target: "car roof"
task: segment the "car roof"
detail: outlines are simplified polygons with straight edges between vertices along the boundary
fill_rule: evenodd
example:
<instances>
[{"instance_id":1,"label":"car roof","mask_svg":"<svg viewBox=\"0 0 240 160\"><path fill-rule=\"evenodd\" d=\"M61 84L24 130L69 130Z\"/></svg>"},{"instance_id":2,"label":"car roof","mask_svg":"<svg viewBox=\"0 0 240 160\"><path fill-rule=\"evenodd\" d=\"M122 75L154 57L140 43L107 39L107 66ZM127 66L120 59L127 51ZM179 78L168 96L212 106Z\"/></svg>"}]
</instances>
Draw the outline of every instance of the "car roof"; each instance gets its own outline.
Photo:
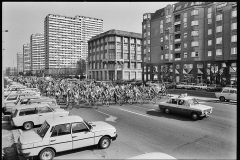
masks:
<instances>
[{"instance_id":1,"label":"car roof","mask_svg":"<svg viewBox=\"0 0 240 160\"><path fill-rule=\"evenodd\" d=\"M28 96L20 97L20 99L24 99L35 98L40 98L37 96L30 96L32 95Z\"/></svg>"},{"instance_id":2,"label":"car roof","mask_svg":"<svg viewBox=\"0 0 240 160\"><path fill-rule=\"evenodd\" d=\"M55 125L65 123L80 122L84 121L83 120L80 116L72 115L74 116L69 116L59 117L51 119L48 119L46 120L49 125Z\"/></svg>"},{"instance_id":3,"label":"car roof","mask_svg":"<svg viewBox=\"0 0 240 160\"><path fill-rule=\"evenodd\" d=\"M227 87L222 88L224 89L228 89L233 90L237 90L237 88Z\"/></svg>"},{"instance_id":4,"label":"car roof","mask_svg":"<svg viewBox=\"0 0 240 160\"><path fill-rule=\"evenodd\" d=\"M32 104L30 105L26 105L16 106L16 109L20 109L31 108L41 107L48 106L49 108L49 105L47 104Z\"/></svg>"},{"instance_id":5,"label":"car roof","mask_svg":"<svg viewBox=\"0 0 240 160\"><path fill-rule=\"evenodd\" d=\"M47 98L44 97L40 97L42 98L32 100L31 102L46 102L47 101L52 102L52 101L56 102L56 99L45 97Z\"/></svg>"}]
</instances>

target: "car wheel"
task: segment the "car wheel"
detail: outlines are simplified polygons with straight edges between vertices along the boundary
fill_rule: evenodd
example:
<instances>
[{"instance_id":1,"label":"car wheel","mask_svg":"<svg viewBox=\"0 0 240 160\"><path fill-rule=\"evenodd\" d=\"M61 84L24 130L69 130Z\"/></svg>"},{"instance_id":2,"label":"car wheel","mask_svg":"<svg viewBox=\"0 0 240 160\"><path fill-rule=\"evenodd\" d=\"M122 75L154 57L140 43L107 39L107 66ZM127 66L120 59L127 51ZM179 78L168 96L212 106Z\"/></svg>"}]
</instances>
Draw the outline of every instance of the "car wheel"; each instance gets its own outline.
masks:
<instances>
[{"instance_id":1,"label":"car wheel","mask_svg":"<svg viewBox=\"0 0 240 160\"><path fill-rule=\"evenodd\" d=\"M104 137L103 136L99 142L99 146L101 149L105 149L109 147L111 143L111 141L109 137L105 136Z\"/></svg>"},{"instance_id":2,"label":"car wheel","mask_svg":"<svg viewBox=\"0 0 240 160\"><path fill-rule=\"evenodd\" d=\"M225 97L222 96L218 99L220 99L220 101L224 102L225 101Z\"/></svg>"},{"instance_id":3,"label":"car wheel","mask_svg":"<svg viewBox=\"0 0 240 160\"><path fill-rule=\"evenodd\" d=\"M31 130L29 129L33 128L33 123L31 122L25 122L23 125L23 129L26 130Z\"/></svg>"},{"instance_id":4,"label":"car wheel","mask_svg":"<svg viewBox=\"0 0 240 160\"><path fill-rule=\"evenodd\" d=\"M50 148L45 148L47 149L44 149L40 152L39 157L40 160L52 160L54 158L55 154L54 150Z\"/></svg>"},{"instance_id":5,"label":"car wheel","mask_svg":"<svg viewBox=\"0 0 240 160\"><path fill-rule=\"evenodd\" d=\"M169 109L165 108L167 109L164 109L164 112L167 114L169 114L170 110L169 112Z\"/></svg>"},{"instance_id":6,"label":"car wheel","mask_svg":"<svg viewBox=\"0 0 240 160\"><path fill-rule=\"evenodd\" d=\"M199 115L195 112L194 111L191 115L192 119L194 120L198 120L199 119Z\"/></svg>"}]
</instances>

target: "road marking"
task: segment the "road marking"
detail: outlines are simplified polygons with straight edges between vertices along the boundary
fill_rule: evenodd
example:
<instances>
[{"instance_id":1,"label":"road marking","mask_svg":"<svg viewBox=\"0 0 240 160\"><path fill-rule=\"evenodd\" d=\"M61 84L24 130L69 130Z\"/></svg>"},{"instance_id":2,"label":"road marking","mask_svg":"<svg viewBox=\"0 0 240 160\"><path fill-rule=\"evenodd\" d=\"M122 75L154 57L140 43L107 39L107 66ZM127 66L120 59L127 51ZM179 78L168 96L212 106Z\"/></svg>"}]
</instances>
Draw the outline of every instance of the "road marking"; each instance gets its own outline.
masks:
<instances>
[{"instance_id":1,"label":"road marking","mask_svg":"<svg viewBox=\"0 0 240 160\"><path fill-rule=\"evenodd\" d=\"M148 109L146 108L134 105L131 106L144 109Z\"/></svg>"},{"instance_id":2,"label":"road marking","mask_svg":"<svg viewBox=\"0 0 240 160\"><path fill-rule=\"evenodd\" d=\"M138 113L127 110L126 110L119 108L121 110L131 113L143 116L151 118L154 118L143 114Z\"/></svg>"},{"instance_id":3,"label":"road marking","mask_svg":"<svg viewBox=\"0 0 240 160\"><path fill-rule=\"evenodd\" d=\"M105 118L105 121L109 121L114 122L116 121L117 117L115 117L106 113L96 110L97 112L110 116L107 118Z\"/></svg>"}]
</instances>

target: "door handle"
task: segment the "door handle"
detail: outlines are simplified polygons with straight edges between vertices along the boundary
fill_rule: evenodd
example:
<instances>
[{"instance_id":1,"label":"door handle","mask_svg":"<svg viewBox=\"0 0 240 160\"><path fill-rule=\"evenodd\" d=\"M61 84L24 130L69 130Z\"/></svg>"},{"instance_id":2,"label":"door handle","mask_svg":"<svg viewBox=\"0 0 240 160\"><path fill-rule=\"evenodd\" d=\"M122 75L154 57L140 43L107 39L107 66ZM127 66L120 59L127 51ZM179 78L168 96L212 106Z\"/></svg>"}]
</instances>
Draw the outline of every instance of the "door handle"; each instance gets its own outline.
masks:
<instances>
[{"instance_id":1,"label":"door handle","mask_svg":"<svg viewBox=\"0 0 240 160\"><path fill-rule=\"evenodd\" d=\"M40 115L38 116L42 116L44 115Z\"/></svg>"},{"instance_id":2,"label":"door handle","mask_svg":"<svg viewBox=\"0 0 240 160\"><path fill-rule=\"evenodd\" d=\"M78 136L72 136L72 138L76 138Z\"/></svg>"},{"instance_id":3,"label":"door handle","mask_svg":"<svg viewBox=\"0 0 240 160\"><path fill-rule=\"evenodd\" d=\"M57 140L52 140L49 142L53 142Z\"/></svg>"}]
</instances>

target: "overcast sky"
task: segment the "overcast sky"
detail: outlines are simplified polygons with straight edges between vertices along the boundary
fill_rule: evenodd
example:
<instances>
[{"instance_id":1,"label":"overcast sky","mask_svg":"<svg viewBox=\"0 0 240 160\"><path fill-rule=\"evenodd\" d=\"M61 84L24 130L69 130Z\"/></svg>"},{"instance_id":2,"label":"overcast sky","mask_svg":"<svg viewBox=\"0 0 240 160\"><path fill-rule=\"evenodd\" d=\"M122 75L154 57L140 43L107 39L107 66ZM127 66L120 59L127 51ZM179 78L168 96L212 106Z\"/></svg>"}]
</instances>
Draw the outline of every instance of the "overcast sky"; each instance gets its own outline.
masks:
<instances>
[{"instance_id":1,"label":"overcast sky","mask_svg":"<svg viewBox=\"0 0 240 160\"><path fill-rule=\"evenodd\" d=\"M44 18L49 14L55 14L68 16L73 17L79 15L102 19L103 21L103 32L114 29L132 32L141 33L141 25L143 17L143 14L149 12L154 13L155 11L175 2L2 2L2 30L8 30L8 32L2 34L3 56L3 67L10 67L17 66L16 58L17 56L17 52L23 52L23 45L29 43L30 43L30 35L38 33L44 34Z\"/></svg>"}]
</instances>

